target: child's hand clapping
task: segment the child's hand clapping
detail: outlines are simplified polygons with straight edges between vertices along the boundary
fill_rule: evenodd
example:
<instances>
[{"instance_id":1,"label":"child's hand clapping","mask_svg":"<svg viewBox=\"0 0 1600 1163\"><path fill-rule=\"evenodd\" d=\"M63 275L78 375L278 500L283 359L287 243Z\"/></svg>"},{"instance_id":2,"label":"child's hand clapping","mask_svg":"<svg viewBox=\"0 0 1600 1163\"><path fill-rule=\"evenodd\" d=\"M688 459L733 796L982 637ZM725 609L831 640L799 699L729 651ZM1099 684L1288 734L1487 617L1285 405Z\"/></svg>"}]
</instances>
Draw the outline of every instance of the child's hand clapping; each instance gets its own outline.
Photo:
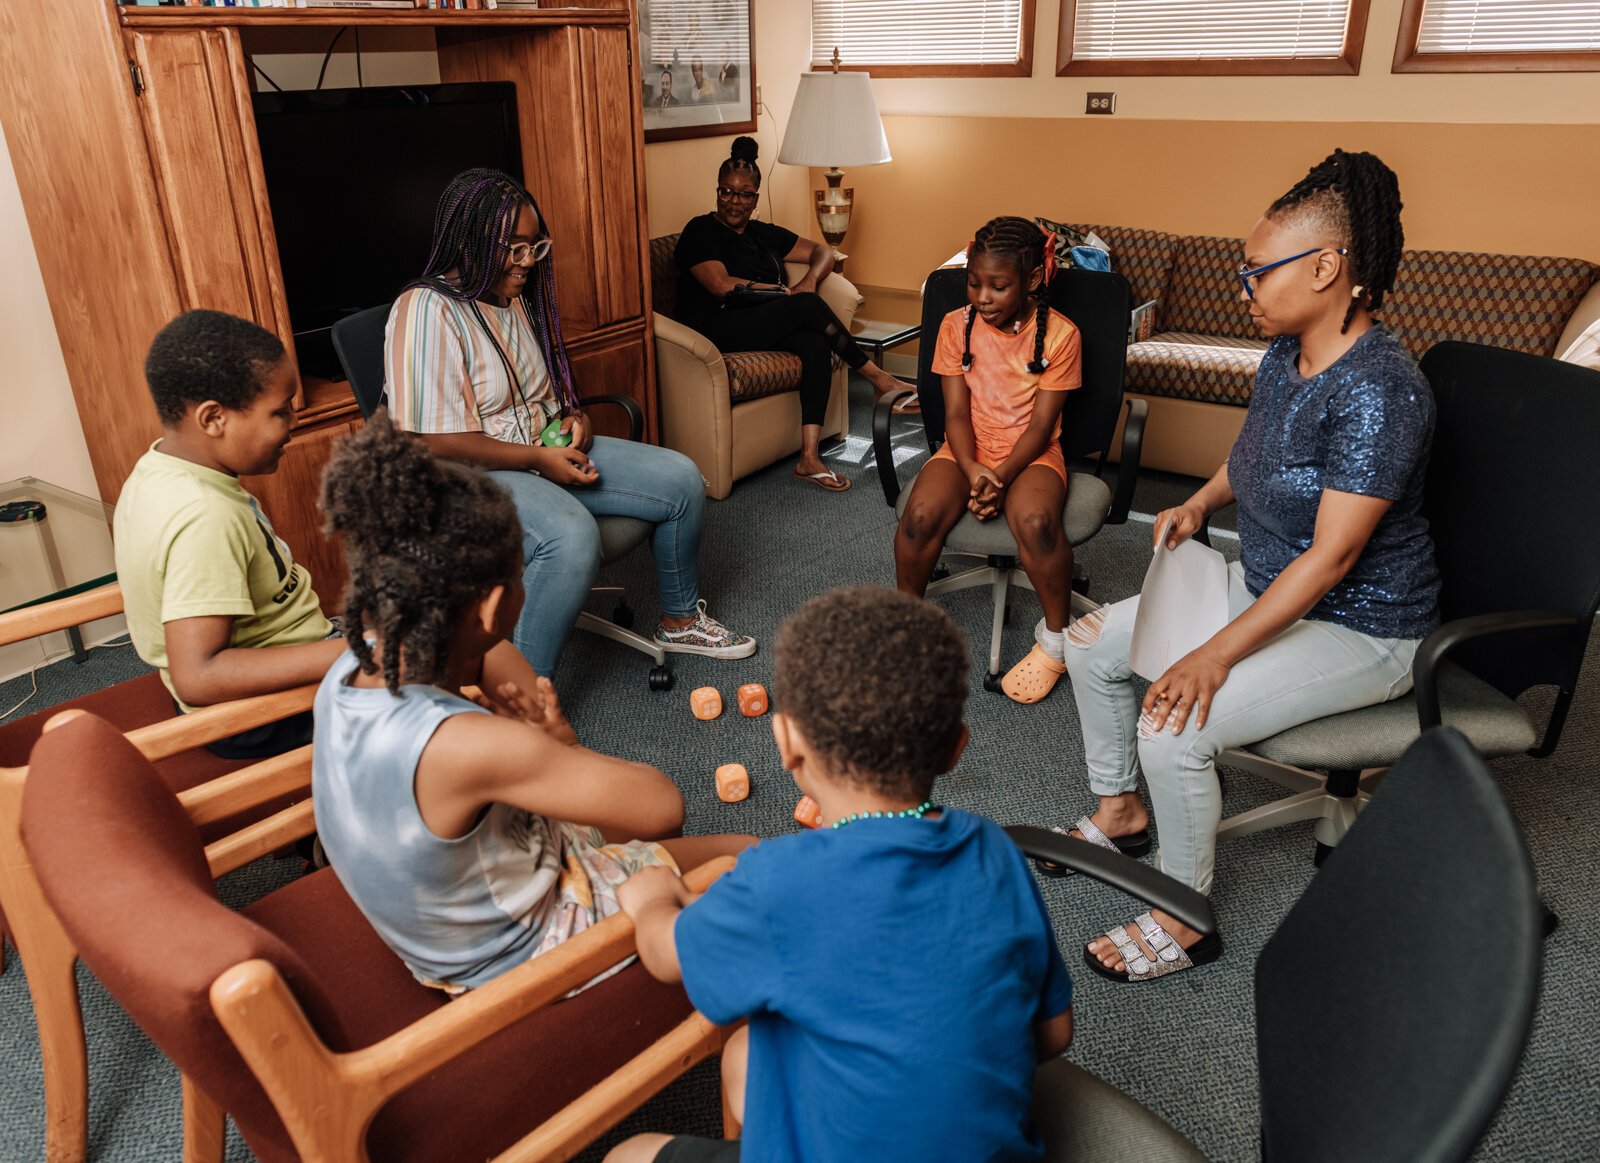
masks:
<instances>
[{"instance_id":1,"label":"child's hand clapping","mask_svg":"<svg viewBox=\"0 0 1600 1163\"><path fill-rule=\"evenodd\" d=\"M543 730L557 741L567 745L578 745L575 732L561 710L558 697L549 678L540 675L532 692L526 692L515 682L504 682L492 693L480 693L474 700L481 706L502 717L514 718Z\"/></svg>"}]
</instances>

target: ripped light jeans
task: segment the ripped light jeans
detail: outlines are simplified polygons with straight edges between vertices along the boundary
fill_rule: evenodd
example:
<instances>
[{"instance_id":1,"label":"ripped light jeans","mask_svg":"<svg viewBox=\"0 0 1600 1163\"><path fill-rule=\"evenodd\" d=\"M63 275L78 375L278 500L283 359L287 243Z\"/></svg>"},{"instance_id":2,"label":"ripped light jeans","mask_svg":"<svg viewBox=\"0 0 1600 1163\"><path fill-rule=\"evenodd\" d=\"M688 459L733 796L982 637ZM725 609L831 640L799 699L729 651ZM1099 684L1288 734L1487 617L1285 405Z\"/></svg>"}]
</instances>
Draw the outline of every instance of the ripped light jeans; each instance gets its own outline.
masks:
<instances>
[{"instance_id":1,"label":"ripped light jeans","mask_svg":"<svg viewBox=\"0 0 1600 1163\"><path fill-rule=\"evenodd\" d=\"M1135 791L1141 770L1146 778L1160 841L1159 865L1164 872L1201 892L1209 893L1213 877L1216 833L1221 816L1221 795L1214 765L1219 753L1259 741L1303 722L1397 698L1411 689L1411 665L1419 640L1378 638L1326 622L1303 619L1233 666L1225 683L1215 694L1204 729L1196 729L1192 717L1179 735L1163 730L1146 739L1139 735L1140 701L1129 664L1129 649L1139 598L1134 596L1078 621L1067 639L1066 660L1082 725L1090 789L1100 797ZM1229 568L1229 619L1235 619L1256 600L1245 585L1242 566L1235 562ZM1094 622L1103 615L1096 638Z\"/></svg>"}]
</instances>

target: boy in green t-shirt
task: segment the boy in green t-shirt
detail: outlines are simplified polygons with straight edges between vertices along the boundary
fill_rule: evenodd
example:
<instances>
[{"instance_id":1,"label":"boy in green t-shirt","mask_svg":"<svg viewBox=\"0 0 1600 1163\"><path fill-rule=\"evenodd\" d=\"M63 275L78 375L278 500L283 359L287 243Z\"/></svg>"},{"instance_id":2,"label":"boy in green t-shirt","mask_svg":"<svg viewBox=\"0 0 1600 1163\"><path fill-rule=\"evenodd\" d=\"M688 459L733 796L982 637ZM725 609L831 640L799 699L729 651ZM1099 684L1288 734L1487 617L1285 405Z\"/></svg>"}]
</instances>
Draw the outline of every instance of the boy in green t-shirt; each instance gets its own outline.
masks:
<instances>
[{"instance_id":1,"label":"boy in green t-shirt","mask_svg":"<svg viewBox=\"0 0 1600 1163\"><path fill-rule=\"evenodd\" d=\"M299 374L278 338L255 324L217 311L193 310L178 316L155 337L144 370L165 434L138 460L117 501L114 520L115 556L130 634L140 657L156 668L183 711L319 681L344 646L323 614L306 569L296 563L238 477L274 472L290 437ZM310 712L221 742L212 749L232 759L277 754L311 741Z\"/></svg>"}]
</instances>

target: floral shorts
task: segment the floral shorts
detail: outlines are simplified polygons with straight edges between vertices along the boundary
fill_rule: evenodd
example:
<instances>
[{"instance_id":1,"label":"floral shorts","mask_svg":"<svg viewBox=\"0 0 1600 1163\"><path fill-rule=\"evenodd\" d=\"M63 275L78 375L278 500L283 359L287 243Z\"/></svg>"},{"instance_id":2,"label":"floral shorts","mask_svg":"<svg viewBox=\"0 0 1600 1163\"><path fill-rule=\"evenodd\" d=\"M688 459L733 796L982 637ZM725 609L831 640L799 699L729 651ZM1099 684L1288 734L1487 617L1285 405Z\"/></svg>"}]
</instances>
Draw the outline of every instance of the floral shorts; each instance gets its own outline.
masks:
<instances>
[{"instance_id":1,"label":"floral shorts","mask_svg":"<svg viewBox=\"0 0 1600 1163\"><path fill-rule=\"evenodd\" d=\"M562 846L563 866L556 888L556 898L541 938L535 946L532 957L545 953L603 919L620 911L616 890L627 878L646 868L660 865L676 873L682 872L664 846L654 842L638 841L607 844L597 828L551 821L552 829L559 837ZM623 969L636 958L631 956L570 993L575 994Z\"/></svg>"}]
</instances>

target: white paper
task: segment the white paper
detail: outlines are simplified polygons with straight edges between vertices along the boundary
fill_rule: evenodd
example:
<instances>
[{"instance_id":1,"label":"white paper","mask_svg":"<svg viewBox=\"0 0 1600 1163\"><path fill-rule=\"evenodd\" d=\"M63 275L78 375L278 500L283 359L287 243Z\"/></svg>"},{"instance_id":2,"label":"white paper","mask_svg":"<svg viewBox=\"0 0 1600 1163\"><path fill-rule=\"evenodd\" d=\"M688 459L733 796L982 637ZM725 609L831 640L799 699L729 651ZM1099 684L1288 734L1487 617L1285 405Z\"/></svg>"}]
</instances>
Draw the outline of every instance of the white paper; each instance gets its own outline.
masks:
<instances>
[{"instance_id":1,"label":"white paper","mask_svg":"<svg viewBox=\"0 0 1600 1163\"><path fill-rule=\"evenodd\" d=\"M1176 661L1214 636L1228 621L1228 564L1219 552L1190 538L1170 550L1166 544L1166 530L1163 526L1143 584L1130 647L1130 667L1135 673L1154 681Z\"/></svg>"}]
</instances>

